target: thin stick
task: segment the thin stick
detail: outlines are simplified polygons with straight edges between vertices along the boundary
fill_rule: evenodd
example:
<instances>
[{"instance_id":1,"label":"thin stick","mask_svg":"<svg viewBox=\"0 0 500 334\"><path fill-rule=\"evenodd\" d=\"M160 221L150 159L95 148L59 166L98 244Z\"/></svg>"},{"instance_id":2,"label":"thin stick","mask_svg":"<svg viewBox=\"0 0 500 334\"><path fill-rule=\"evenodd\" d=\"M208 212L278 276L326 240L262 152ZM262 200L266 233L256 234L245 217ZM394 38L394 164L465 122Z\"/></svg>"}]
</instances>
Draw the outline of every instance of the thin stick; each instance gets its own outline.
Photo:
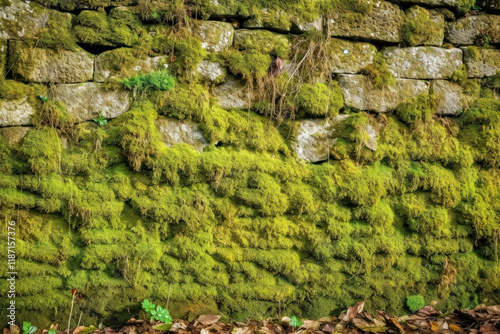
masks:
<instances>
[{"instance_id":1,"label":"thin stick","mask_svg":"<svg viewBox=\"0 0 500 334\"><path fill-rule=\"evenodd\" d=\"M169 291L167 300L167 304L166 307L168 311L168 308L170 296L171 291L172 283L170 283Z\"/></svg>"},{"instance_id":2,"label":"thin stick","mask_svg":"<svg viewBox=\"0 0 500 334\"><path fill-rule=\"evenodd\" d=\"M77 328L79 327L80 322L82 315L83 311L82 310L78 321Z\"/></svg>"},{"instance_id":3,"label":"thin stick","mask_svg":"<svg viewBox=\"0 0 500 334\"><path fill-rule=\"evenodd\" d=\"M68 329L67 334L70 334L70 323L73 309L74 303L74 299L75 295L73 292L72 296L72 300L70 313L68 323Z\"/></svg>"}]
</instances>

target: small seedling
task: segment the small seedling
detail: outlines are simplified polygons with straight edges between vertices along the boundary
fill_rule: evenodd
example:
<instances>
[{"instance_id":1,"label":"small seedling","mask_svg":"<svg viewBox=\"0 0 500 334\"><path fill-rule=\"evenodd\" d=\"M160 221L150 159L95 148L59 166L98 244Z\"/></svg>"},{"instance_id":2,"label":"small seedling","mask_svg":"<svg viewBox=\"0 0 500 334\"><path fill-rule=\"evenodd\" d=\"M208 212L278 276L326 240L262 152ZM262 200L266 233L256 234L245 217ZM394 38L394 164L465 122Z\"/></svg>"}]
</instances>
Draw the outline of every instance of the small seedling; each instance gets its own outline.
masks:
<instances>
[{"instance_id":1,"label":"small seedling","mask_svg":"<svg viewBox=\"0 0 500 334\"><path fill-rule=\"evenodd\" d=\"M295 316L293 316L291 317L290 326L295 327L299 327L303 325L303 321Z\"/></svg>"},{"instance_id":2,"label":"small seedling","mask_svg":"<svg viewBox=\"0 0 500 334\"><path fill-rule=\"evenodd\" d=\"M49 329L48 334L58 334L56 330L52 329Z\"/></svg>"},{"instance_id":3,"label":"small seedling","mask_svg":"<svg viewBox=\"0 0 500 334\"><path fill-rule=\"evenodd\" d=\"M32 326L30 322L23 322L23 334L32 334L36 332L38 327Z\"/></svg>"},{"instance_id":4,"label":"small seedling","mask_svg":"<svg viewBox=\"0 0 500 334\"><path fill-rule=\"evenodd\" d=\"M107 124L107 119L102 116L101 111L99 113L99 117L95 119L92 120L100 126L102 126Z\"/></svg>"},{"instance_id":5,"label":"small seedling","mask_svg":"<svg viewBox=\"0 0 500 334\"><path fill-rule=\"evenodd\" d=\"M40 95L39 98L44 102L48 102L48 97L43 95Z\"/></svg>"},{"instance_id":6,"label":"small seedling","mask_svg":"<svg viewBox=\"0 0 500 334\"><path fill-rule=\"evenodd\" d=\"M150 314L151 318L151 320L157 320L165 323L166 324L172 324L173 320L171 316L170 315L168 310L160 306L157 306L149 301L150 300L146 299L142 302L142 306L145 311Z\"/></svg>"}]
</instances>

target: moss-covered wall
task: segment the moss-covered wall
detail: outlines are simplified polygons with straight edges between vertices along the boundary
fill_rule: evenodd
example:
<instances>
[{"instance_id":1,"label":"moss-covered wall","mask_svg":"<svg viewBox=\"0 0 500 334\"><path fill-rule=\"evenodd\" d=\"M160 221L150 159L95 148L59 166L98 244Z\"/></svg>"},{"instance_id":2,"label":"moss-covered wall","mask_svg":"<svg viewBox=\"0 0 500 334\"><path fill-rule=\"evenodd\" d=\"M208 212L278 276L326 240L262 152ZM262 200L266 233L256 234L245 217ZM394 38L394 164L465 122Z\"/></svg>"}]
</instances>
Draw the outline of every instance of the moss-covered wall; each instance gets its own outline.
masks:
<instances>
[{"instance_id":1,"label":"moss-covered wall","mask_svg":"<svg viewBox=\"0 0 500 334\"><path fill-rule=\"evenodd\" d=\"M164 306L169 298L172 316L192 318L201 313L219 313L235 319L291 314L312 318L333 314L364 299L369 309L406 314L406 296L419 294L442 310L500 302L500 83L499 17L494 6L482 8L471 1L416 0L397 4L359 0L273 1L258 0L178 1L0 0L0 181L1 253L6 254L7 221L17 221L17 317L39 326L67 322L73 287L79 291L74 314L82 315L83 324L115 324L136 315L144 297ZM7 280L1 279L1 296L6 296ZM2 297L0 307L5 310L7 300Z\"/></svg>"}]
</instances>

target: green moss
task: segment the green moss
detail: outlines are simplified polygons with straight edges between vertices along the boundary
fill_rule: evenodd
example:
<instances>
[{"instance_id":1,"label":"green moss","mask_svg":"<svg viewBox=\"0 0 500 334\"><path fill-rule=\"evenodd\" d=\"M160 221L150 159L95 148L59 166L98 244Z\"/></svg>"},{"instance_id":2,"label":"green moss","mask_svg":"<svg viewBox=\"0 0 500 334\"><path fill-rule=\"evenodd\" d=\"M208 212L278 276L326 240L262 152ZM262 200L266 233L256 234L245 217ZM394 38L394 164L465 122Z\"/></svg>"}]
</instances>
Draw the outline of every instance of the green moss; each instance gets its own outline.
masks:
<instances>
[{"instance_id":1,"label":"green moss","mask_svg":"<svg viewBox=\"0 0 500 334\"><path fill-rule=\"evenodd\" d=\"M127 9L123 8L113 8L108 15L104 12L92 11L84 10L76 17L77 23L74 28L76 37L79 42L91 44L104 45L133 46L139 42L139 33L142 29L142 25L138 17L134 13Z\"/></svg>"},{"instance_id":2,"label":"green moss","mask_svg":"<svg viewBox=\"0 0 500 334\"><path fill-rule=\"evenodd\" d=\"M47 27L43 29L40 33L38 37L39 46L42 47L51 48L60 50L60 49L73 51L78 49L78 45L76 43L76 39L73 34L72 29L71 20L70 20L62 14L57 15L54 14L50 16L48 22Z\"/></svg>"},{"instance_id":3,"label":"green moss","mask_svg":"<svg viewBox=\"0 0 500 334\"><path fill-rule=\"evenodd\" d=\"M388 70L386 62L384 58L379 54L377 54L374 59L374 62L365 67L362 71L362 73L370 77L377 88L382 89L387 88L388 86L395 85L396 81L392 73Z\"/></svg>"},{"instance_id":4,"label":"green moss","mask_svg":"<svg viewBox=\"0 0 500 334\"><path fill-rule=\"evenodd\" d=\"M500 130L498 112L500 109L500 102L493 99L480 98L476 102L464 116L461 120L462 130L459 135L462 140L472 147L476 159L487 166L498 167L499 160L497 143L494 139Z\"/></svg>"},{"instance_id":5,"label":"green moss","mask_svg":"<svg viewBox=\"0 0 500 334\"><path fill-rule=\"evenodd\" d=\"M290 43L287 37L265 30L240 30L240 33L234 43L235 48L239 50L249 50L274 56L280 57L284 59L288 58L291 51Z\"/></svg>"},{"instance_id":6,"label":"green moss","mask_svg":"<svg viewBox=\"0 0 500 334\"><path fill-rule=\"evenodd\" d=\"M476 3L476 0L458 0L457 3L456 7L459 13L463 14L467 13L472 10L472 9Z\"/></svg>"},{"instance_id":7,"label":"green moss","mask_svg":"<svg viewBox=\"0 0 500 334\"><path fill-rule=\"evenodd\" d=\"M396 112L399 119L407 124L413 124L416 122L429 122L433 114L433 110L431 104L431 98L427 95L420 95L411 102L405 103L397 107Z\"/></svg>"},{"instance_id":8,"label":"green moss","mask_svg":"<svg viewBox=\"0 0 500 334\"><path fill-rule=\"evenodd\" d=\"M55 130L51 128L44 128L37 130L33 130L29 132L24 139L22 151L31 167L32 171L37 174L46 174L59 171L62 151L63 149L61 141Z\"/></svg>"},{"instance_id":9,"label":"green moss","mask_svg":"<svg viewBox=\"0 0 500 334\"><path fill-rule=\"evenodd\" d=\"M337 82L332 82L331 88L327 85L322 83L310 84L305 84L301 86L297 99L298 107L300 112L312 116L337 116L339 111L343 106L343 96Z\"/></svg>"},{"instance_id":10,"label":"green moss","mask_svg":"<svg viewBox=\"0 0 500 334\"><path fill-rule=\"evenodd\" d=\"M433 41L435 41L436 37L443 28L443 24L439 22L434 21L431 16L432 14L426 9L418 6L414 6L407 10L404 24L402 28L402 36L403 40L406 44L411 46L422 45L433 45Z\"/></svg>"},{"instance_id":11,"label":"green moss","mask_svg":"<svg viewBox=\"0 0 500 334\"><path fill-rule=\"evenodd\" d=\"M157 114L151 102L147 101L143 101L133 104L129 112L121 116L117 121L120 125L120 145L123 149L132 168L136 171L140 170L143 163L148 163L152 157L159 155L162 149L161 135L155 125Z\"/></svg>"},{"instance_id":12,"label":"green moss","mask_svg":"<svg viewBox=\"0 0 500 334\"><path fill-rule=\"evenodd\" d=\"M416 312L425 306L425 301L422 295L414 295L412 296L408 296L406 302L407 305L411 312Z\"/></svg>"},{"instance_id":13,"label":"green moss","mask_svg":"<svg viewBox=\"0 0 500 334\"><path fill-rule=\"evenodd\" d=\"M266 74L271 64L272 59L269 55L254 51L239 52L232 50L234 51L229 51L226 55L226 60L228 64L230 71L235 74L241 74L245 79L249 80L258 79L262 79Z\"/></svg>"}]
</instances>

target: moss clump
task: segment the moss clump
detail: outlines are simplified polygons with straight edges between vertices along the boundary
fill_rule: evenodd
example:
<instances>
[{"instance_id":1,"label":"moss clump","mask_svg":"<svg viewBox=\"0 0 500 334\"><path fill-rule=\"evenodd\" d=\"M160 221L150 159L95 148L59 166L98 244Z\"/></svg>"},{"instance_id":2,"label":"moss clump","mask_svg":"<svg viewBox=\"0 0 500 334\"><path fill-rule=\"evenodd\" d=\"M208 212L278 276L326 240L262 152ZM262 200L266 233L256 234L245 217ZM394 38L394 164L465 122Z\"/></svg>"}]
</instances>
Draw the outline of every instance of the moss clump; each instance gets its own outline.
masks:
<instances>
[{"instance_id":1,"label":"moss clump","mask_svg":"<svg viewBox=\"0 0 500 334\"><path fill-rule=\"evenodd\" d=\"M386 88L395 84L396 80L393 75L388 69L385 59L378 53L374 58L374 62L365 67L362 71L362 73L369 76L377 88L382 89Z\"/></svg>"},{"instance_id":2,"label":"moss clump","mask_svg":"<svg viewBox=\"0 0 500 334\"><path fill-rule=\"evenodd\" d=\"M43 29L40 33L38 37L39 46L42 47L51 48L61 50L68 50L73 51L78 49L78 45L76 43L76 39L73 34L72 29L71 20L63 14L56 13L59 15L50 15L48 22L47 27Z\"/></svg>"},{"instance_id":3,"label":"moss clump","mask_svg":"<svg viewBox=\"0 0 500 334\"><path fill-rule=\"evenodd\" d=\"M117 119L117 123L120 124L119 133L120 131L120 145L123 149L131 166L135 171L139 171L144 163L149 163L152 157L158 156L162 150L163 144L159 131L155 125L157 114L151 102L147 101L140 101L134 103L128 113L124 114Z\"/></svg>"},{"instance_id":4,"label":"moss clump","mask_svg":"<svg viewBox=\"0 0 500 334\"><path fill-rule=\"evenodd\" d=\"M63 147L62 148L62 143L56 131L52 128L41 128L43 129L29 131L25 138L24 138L22 150L23 154L26 158L31 167L31 170L36 174L47 174L59 171Z\"/></svg>"},{"instance_id":5,"label":"moss clump","mask_svg":"<svg viewBox=\"0 0 500 334\"><path fill-rule=\"evenodd\" d=\"M465 14L472 10L472 9L476 3L476 0L458 0L456 6L458 12L462 14Z\"/></svg>"},{"instance_id":6,"label":"moss clump","mask_svg":"<svg viewBox=\"0 0 500 334\"><path fill-rule=\"evenodd\" d=\"M233 50L226 53L225 58L229 67L230 71L235 74L240 74L247 80L262 79L266 74L271 64L272 59L269 55L252 50L244 52L238 52Z\"/></svg>"},{"instance_id":7,"label":"moss clump","mask_svg":"<svg viewBox=\"0 0 500 334\"><path fill-rule=\"evenodd\" d=\"M28 95L32 92L32 88L30 85L22 83L17 81L11 80L3 80L3 77L0 81L0 98L7 100L18 100Z\"/></svg>"},{"instance_id":8,"label":"moss clump","mask_svg":"<svg viewBox=\"0 0 500 334\"><path fill-rule=\"evenodd\" d=\"M202 42L200 36L193 36L191 32L186 28L182 28L176 30L160 25L156 25L149 29L149 34L153 36L148 42L147 47L156 52L170 56L170 70L180 76L188 78L195 76L195 70L202 60L207 56L208 52L202 48Z\"/></svg>"},{"instance_id":9,"label":"moss clump","mask_svg":"<svg viewBox=\"0 0 500 334\"><path fill-rule=\"evenodd\" d=\"M433 110L431 102L431 98L427 95L420 95L415 98L412 102L405 103L397 107L396 112L399 119L407 124L413 124L417 122L427 122L431 119L433 114Z\"/></svg>"},{"instance_id":10,"label":"moss clump","mask_svg":"<svg viewBox=\"0 0 500 334\"><path fill-rule=\"evenodd\" d=\"M91 11L82 11L77 17L77 23L74 28L76 37L79 42L91 44L104 45L132 46L139 42L139 33L142 29L142 24L137 16L132 12L127 9L119 8L113 8L107 16L105 12Z\"/></svg>"},{"instance_id":11,"label":"moss clump","mask_svg":"<svg viewBox=\"0 0 500 334\"><path fill-rule=\"evenodd\" d=\"M402 28L402 34L403 40L406 44L411 46L422 45L434 45L434 41L436 41L436 36L439 36L441 30L442 32L444 22L434 21L432 15L427 9L418 6L414 6L407 10L404 24Z\"/></svg>"},{"instance_id":12,"label":"moss clump","mask_svg":"<svg viewBox=\"0 0 500 334\"><path fill-rule=\"evenodd\" d=\"M500 156L498 155L499 149L497 141L493 139L500 133L500 120L499 116L500 106L500 102L494 99L480 98L476 102L464 116L461 120L462 130L459 134L461 139L472 147L476 159L487 166L495 167L499 166Z\"/></svg>"},{"instance_id":13,"label":"moss clump","mask_svg":"<svg viewBox=\"0 0 500 334\"><path fill-rule=\"evenodd\" d=\"M169 72L164 70L150 73L137 75L130 78L123 79L121 83L123 87L129 90L136 91L157 90L164 91L172 89L174 87L176 80Z\"/></svg>"},{"instance_id":14,"label":"moss clump","mask_svg":"<svg viewBox=\"0 0 500 334\"><path fill-rule=\"evenodd\" d=\"M186 119L203 120L205 113L209 113L210 107L210 95L205 87L197 84L196 85L184 84L182 83L175 86L173 89L166 93L156 93L152 98L155 102L159 113L171 117L179 119Z\"/></svg>"},{"instance_id":15,"label":"moss clump","mask_svg":"<svg viewBox=\"0 0 500 334\"><path fill-rule=\"evenodd\" d=\"M422 308L425 307L425 301L422 295L413 295L407 297L406 303L411 312L416 312Z\"/></svg>"},{"instance_id":16,"label":"moss clump","mask_svg":"<svg viewBox=\"0 0 500 334\"><path fill-rule=\"evenodd\" d=\"M319 116L337 116L339 111L343 106L343 96L337 82L332 82L331 87L328 85L323 83L309 84L305 84L300 87L300 91L297 97L298 108L302 115Z\"/></svg>"},{"instance_id":17,"label":"moss clump","mask_svg":"<svg viewBox=\"0 0 500 334\"><path fill-rule=\"evenodd\" d=\"M287 59L291 50L290 43L287 37L264 30L246 30L240 30L235 37L234 45L237 50L253 50L262 53Z\"/></svg>"}]
</instances>

